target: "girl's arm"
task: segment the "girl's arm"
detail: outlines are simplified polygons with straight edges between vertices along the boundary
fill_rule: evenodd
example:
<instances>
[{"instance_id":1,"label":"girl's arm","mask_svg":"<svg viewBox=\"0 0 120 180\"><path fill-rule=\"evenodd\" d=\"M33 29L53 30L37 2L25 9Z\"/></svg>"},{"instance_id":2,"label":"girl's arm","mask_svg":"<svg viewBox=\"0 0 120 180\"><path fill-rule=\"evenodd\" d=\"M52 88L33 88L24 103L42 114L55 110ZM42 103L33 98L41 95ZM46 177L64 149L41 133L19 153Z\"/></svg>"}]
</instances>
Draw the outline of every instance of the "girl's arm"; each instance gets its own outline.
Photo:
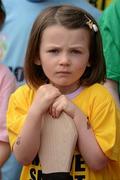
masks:
<instances>
[{"instance_id":1,"label":"girl's arm","mask_svg":"<svg viewBox=\"0 0 120 180\"><path fill-rule=\"evenodd\" d=\"M42 114L38 116L39 115L35 115L35 113L31 111L30 110L25 121L25 123L15 143L13 147L13 151L17 160L22 164L26 165L32 162L32 161L36 155L39 149L40 145L40 130L42 126Z\"/></svg>"},{"instance_id":2,"label":"girl's arm","mask_svg":"<svg viewBox=\"0 0 120 180\"><path fill-rule=\"evenodd\" d=\"M36 95L31 106L29 110L26 118L25 123L13 147L13 151L15 155L17 160L23 164L28 164L32 162L32 161L35 157L39 149L40 145L40 134L42 126L44 119L44 113L46 113L47 112L49 107L51 104L55 99L57 97L61 94L60 93L56 88L49 84L50 85L44 85L40 87L37 91Z\"/></svg>"},{"instance_id":3,"label":"girl's arm","mask_svg":"<svg viewBox=\"0 0 120 180\"><path fill-rule=\"evenodd\" d=\"M105 167L108 162L108 159L103 152L97 142L93 131L89 123L89 121L85 115L78 109L79 110L76 110L73 118L77 128L78 134L78 147L81 154L83 158L91 169L96 170L100 170Z\"/></svg>"}]
</instances>

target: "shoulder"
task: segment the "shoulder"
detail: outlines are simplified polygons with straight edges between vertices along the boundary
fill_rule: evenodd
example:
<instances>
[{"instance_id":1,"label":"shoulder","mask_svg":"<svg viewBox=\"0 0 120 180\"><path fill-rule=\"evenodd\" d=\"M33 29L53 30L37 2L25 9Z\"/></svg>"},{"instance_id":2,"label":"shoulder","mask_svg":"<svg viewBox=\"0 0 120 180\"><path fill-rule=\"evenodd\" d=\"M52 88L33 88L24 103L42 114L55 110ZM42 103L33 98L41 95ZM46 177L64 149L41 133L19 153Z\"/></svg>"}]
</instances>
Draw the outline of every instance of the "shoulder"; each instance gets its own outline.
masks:
<instances>
[{"instance_id":1,"label":"shoulder","mask_svg":"<svg viewBox=\"0 0 120 180\"><path fill-rule=\"evenodd\" d=\"M34 92L35 91L26 84L25 84L23 85L22 85L16 89L16 91L12 94L15 96L24 95L28 95L29 97L29 94Z\"/></svg>"},{"instance_id":2,"label":"shoulder","mask_svg":"<svg viewBox=\"0 0 120 180\"><path fill-rule=\"evenodd\" d=\"M101 92L107 94L105 93L110 94L108 90L104 87L105 86L99 83L96 83L88 87L88 89L91 93L91 91L95 91L96 93L100 93Z\"/></svg>"},{"instance_id":3,"label":"shoulder","mask_svg":"<svg viewBox=\"0 0 120 180\"><path fill-rule=\"evenodd\" d=\"M17 88L15 92L13 93L10 99L10 101L13 101L17 104L22 104L20 103L28 104L28 105L32 103L35 92L36 91L32 88L31 88L26 84L23 85Z\"/></svg>"},{"instance_id":4,"label":"shoulder","mask_svg":"<svg viewBox=\"0 0 120 180\"><path fill-rule=\"evenodd\" d=\"M111 104L115 104L114 98L113 98L111 94L108 90L107 88L106 88L102 85L98 83L95 83L95 84L85 88L80 94L77 98L77 100L83 104L86 104L88 106L93 106L93 105L97 107L99 105L104 106L104 104L108 104L106 105L113 103Z\"/></svg>"},{"instance_id":5,"label":"shoulder","mask_svg":"<svg viewBox=\"0 0 120 180\"><path fill-rule=\"evenodd\" d=\"M93 98L99 99L102 100L106 100L108 99L111 100L109 99L113 100L113 98L111 94L106 87L105 88L102 84L96 83L95 84L87 88L87 92L88 91L90 96Z\"/></svg>"},{"instance_id":6,"label":"shoulder","mask_svg":"<svg viewBox=\"0 0 120 180\"><path fill-rule=\"evenodd\" d=\"M112 109L117 109L117 105L114 98L107 88L100 84L95 84L91 86L90 86L86 92L86 95L83 96L86 97L84 96L88 97L88 103L92 108L97 110L98 109L102 109L100 110L106 109L106 110L110 109L109 110L111 109L112 112L114 110Z\"/></svg>"},{"instance_id":7,"label":"shoulder","mask_svg":"<svg viewBox=\"0 0 120 180\"><path fill-rule=\"evenodd\" d=\"M109 113L113 113L113 114L117 111L119 111L118 107L115 101L113 95L108 91L109 90L102 85L97 83L95 84L85 88L74 100L75 104L76 104L88 114L90 113L90 114L94 113L93 114L101 113L99 114Z\"/></svg>"}]
</instances>

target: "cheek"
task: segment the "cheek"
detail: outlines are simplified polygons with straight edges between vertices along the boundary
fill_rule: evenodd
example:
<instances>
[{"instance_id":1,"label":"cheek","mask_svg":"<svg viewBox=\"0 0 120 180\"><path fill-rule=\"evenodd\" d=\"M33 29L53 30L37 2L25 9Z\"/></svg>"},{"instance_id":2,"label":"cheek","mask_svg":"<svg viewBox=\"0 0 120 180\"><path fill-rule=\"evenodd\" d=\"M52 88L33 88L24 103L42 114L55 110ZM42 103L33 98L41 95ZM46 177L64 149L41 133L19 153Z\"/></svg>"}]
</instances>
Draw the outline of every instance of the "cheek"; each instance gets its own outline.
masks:
<instances>
[{"instance_id":1,"label":"cheek","mask_svg":"<svg viewBox=\"0 0 120 180\"><path fill-rule=\"evenodd\" d=\"M81 58L82 59L78 62L77 66L81 69L85 70L88 65L89 67L89 55L88 53L85 57Z\"/></svg>"},{"instance_id":2,"label":"cheek","mask_svg":"<svg viewBox=\"0 0 120 180\"><path fill-rule=\"evenodd\" d=\"M49 66L47 66L43 64L42 67L43 70L46 75L46 72L49 72Z\"/></svg>"},{"instance_id":3,"label":"cheek","mask_svg":"<svg viewBox=\"0 0 120 180\"><path fill-rule=\"evenodd\" d=\"M42 64L42 68L44 72L47 77L52 75L52 70L54 69L53 65L49 62L48 63L44 63Z\"/></svg>"},{"instance_id":4,"label":"cheek","mask_svg":"<svg viewBox=\"0 0 120 180\"><path fill-rule=\"evenodd\" d=\"M88 60L86 63L85 61L83 62L84 61L80 62L79 60L79 62L75 64L75 69L78 70L76 69L81 70L85 70L88 64Z\"/></svg>"},{"instance_id":5,"label":"cheek","mask_svg":"<svg viewBox=\"0 0 120 180\"><path fill-rule=\"evenodd\" d=\"M78 76L82 76L84 73L87 67L88 63L82 63L80 64L79 62L77 65L76 63L74 70L76 71L74 71L77 77Z\"/></svg>"}]
</instances>

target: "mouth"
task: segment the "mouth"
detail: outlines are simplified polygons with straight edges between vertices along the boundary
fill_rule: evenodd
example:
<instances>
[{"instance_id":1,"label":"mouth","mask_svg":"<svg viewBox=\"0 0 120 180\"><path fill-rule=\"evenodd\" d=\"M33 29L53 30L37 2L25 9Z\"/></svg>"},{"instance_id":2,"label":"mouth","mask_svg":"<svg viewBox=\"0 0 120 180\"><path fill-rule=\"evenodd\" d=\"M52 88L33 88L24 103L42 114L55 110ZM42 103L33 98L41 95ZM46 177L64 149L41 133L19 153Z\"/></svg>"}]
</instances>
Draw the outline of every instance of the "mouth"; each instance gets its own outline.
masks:
<instances>
[{"instance_id":1,"label":"mouth","mask_svg":"<svg viewBox=\"0 0 120 180\"><path fill-rule=\"evenodd\" d=\"M66 71L58 71L60 72L56 72L56 74L72 74L70 72Z\"/></svg>"},{"instance_id":2,"label":"mouth","mask_svg":"<svg viewBox=\"0 0 120 180\"><path fill-rule=\"evenodd\" d=\"M72 74L70 72L64 71L60 71L56 73L56 77L57 76L60 78L67 78Z\"/></svg>"}]
</instances>

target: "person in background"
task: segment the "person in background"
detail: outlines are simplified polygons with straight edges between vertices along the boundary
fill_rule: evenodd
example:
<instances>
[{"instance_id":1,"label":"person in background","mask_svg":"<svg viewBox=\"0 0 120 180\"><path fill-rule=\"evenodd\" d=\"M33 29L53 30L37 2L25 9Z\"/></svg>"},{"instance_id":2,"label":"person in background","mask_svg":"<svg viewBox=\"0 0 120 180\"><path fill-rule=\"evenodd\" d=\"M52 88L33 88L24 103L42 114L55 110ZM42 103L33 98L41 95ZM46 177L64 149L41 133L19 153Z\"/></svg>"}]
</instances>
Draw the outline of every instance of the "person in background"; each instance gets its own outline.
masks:
<instances>
[{"instance_id":1,"label":"person in background","mask_svg":"<svg viewBox=\"0 0 120 180\"><path fill-rule=\"evenodd\" d=\"M71 117L77 129L78 135L76 148L71 166L71 171L67 179L103 180L106 179L113 180L120 179L119 167L120 155L120 135L119 131L120 127L120 111L116 105L114 99L110 93L102 84L105 80L105 65L101 37L97 23L91 15L84 10L81 9L74 6L64 5L59 6L52 6L42 11L34 23L31 32L25 59L24 72L25 74L26 84L18 88L16 92L10 98L7 116L7 124L11 148L17 160L24 165L23 168L20 180L40 179L47 180L55 179L54 173L56 176L57 172L53 172L53 174L42 174L42 168L37 155L41 146L41 133L44 122L44 116L48 113L54 118L58 118L63 111Z\"/></svg>"},{"instance_id":2,"label":"person in background","mask_svg":"<svg viewBox=\"0 0 120 180\"><path fill-rule=\"evenodd\" d=\"M2 166L8 158L10 154L10 148L9 144L7 131L6 128L6 114L8 102L10 96L13 91L15 90L16 86L16 81L14 76L6 66L5 68L5 65L0 64L0 167L2 167Z\"/></svg>"},{"instance_id":3,"label":"person in background","mask_svg":"<svg viewBox=\"0 0 120 180\"><path fill-rule=\"evenodd\" d=\"M104 53L106 65L107 76L107 80L105 84L105 85L110 91L113 95L116 100L117 103L120 107L120 34L119 36L120 28L120 1L118 0L116 0L111 3L111 4L103 13L100 19L99 24L102 37Z\"/></svg>"},{"instance_id":4,"label":"person in background","mask_svg":"<svg viewBox=\"0 0 120 180\"><path fill-rule=\"evenodd\" d=\"M11 94L16 88L16 80L14 76L6 66L0 63L0 178L2 178L1 169L1 168L5 162L8 158L11 152L10 149L9 141L8 139L8 135L6 127L6 115L8 103L9 98ZM5 17L5 11L2 3L1 0L0 1L0 30L1 30L4 23Z\"/></svg>"}]
</instances>

